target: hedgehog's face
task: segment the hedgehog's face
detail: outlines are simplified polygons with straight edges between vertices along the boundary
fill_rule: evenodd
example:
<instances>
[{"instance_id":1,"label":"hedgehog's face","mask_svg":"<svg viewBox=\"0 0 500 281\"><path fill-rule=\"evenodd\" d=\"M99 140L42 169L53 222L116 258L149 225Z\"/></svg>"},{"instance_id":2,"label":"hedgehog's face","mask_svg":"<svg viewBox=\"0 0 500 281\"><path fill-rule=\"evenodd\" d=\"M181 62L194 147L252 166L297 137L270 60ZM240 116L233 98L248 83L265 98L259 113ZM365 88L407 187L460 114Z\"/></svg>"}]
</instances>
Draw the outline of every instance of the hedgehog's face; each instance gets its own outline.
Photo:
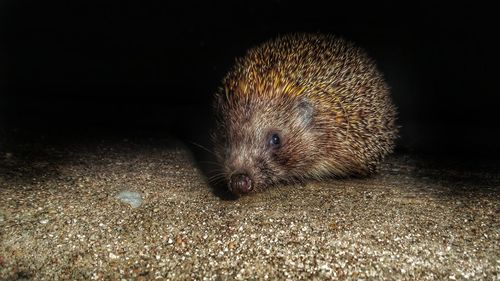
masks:
<instances>
[{"instance_id":1,"label":"hedgehog's face","mask_svg":"<svg viewBox=\"0 0 500 281\"><path fill-rule=\"evenodd\" d=\"M309 169L312 164L313 156L318 149L313 123L314 115L314 110L311 104L304 100L286 99L265 100L258 99L235 101L217 105L216 108L219 113L219 125L216 134L216 153L221 164L230 191L236 194L244 194L262 190L271 185L282 182L290 182L303 176Z\"/></svg>"}]
</instances>

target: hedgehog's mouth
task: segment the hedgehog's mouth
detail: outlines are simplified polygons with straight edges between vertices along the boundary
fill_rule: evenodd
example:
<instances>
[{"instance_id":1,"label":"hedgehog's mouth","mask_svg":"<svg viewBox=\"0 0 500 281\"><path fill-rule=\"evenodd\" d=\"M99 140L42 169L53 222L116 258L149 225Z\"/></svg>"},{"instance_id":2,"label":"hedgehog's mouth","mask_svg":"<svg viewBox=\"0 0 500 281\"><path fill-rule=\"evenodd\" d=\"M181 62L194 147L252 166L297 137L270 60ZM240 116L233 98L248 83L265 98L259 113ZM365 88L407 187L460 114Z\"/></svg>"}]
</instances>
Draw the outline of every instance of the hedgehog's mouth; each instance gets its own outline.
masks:
<instances>
[{"instance_id":1,"label":"hedgehog's mouth","mask_svg":"<svg viewBox=\"0 0 500 281\"><path fill-rule=\"evenodd\" d=\"M251 179L247 174L239 173L240 174L236 174L232 175L229 181L228 186L229 190L234 194L239 195L247 194L253 190L253 183Z\"/></svg>"}]
</instances>

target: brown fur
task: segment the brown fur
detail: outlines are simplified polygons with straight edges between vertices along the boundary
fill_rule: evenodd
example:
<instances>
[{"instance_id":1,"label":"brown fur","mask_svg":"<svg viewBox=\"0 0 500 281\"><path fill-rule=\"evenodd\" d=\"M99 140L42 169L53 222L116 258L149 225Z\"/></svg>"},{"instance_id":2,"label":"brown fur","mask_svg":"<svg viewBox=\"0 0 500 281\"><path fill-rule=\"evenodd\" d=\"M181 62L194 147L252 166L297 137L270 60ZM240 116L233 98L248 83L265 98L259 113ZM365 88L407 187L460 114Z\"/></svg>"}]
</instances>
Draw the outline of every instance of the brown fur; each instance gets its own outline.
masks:
<instances>
[{"instance_id":1,"label":"brown fur","mask_svg":"<svg viewBox=\"0 0 500 281\"><path fill-rule=\"evenodd\" d=\"M285 36L267 42L251 50L242 58L237 60L236 64L223 81L223 85L216 95L217 129L215 133L215 151L227 180L235 173L245 172L251 178L255 191L279 182L303 181L312 178L319 179L331 176L368 175L376 170L377 165L393 148L397 132L395 121L396 111L391 101L387 85L371 59L360 49L348 42L331 36L302 34ZM272 132L278 132L282 139L279 150L269 149L267 140Z\"/></svg>"}]
</instances>

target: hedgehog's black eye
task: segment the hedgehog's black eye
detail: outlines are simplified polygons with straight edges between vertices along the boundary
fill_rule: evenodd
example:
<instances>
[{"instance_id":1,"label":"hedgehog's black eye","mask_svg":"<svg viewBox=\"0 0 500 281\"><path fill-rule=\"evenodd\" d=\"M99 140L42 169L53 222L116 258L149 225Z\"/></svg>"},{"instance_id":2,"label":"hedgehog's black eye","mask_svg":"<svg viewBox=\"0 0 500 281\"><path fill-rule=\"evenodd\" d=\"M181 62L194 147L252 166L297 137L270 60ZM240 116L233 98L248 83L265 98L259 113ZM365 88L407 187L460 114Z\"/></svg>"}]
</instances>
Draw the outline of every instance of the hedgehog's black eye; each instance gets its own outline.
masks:
<instances>
[{"instance_id":1,"label":"hedgehog's black eye","mask_svg":"<svg viewBox=\"0 0 500 281\"><path fill-rule=\"evenodd\" d=\"M269 140L269 144L271 148L276 148L280 147L281 143L280 136L277 134L275 133L271 135Z\"/></svg>"}]
</instances>

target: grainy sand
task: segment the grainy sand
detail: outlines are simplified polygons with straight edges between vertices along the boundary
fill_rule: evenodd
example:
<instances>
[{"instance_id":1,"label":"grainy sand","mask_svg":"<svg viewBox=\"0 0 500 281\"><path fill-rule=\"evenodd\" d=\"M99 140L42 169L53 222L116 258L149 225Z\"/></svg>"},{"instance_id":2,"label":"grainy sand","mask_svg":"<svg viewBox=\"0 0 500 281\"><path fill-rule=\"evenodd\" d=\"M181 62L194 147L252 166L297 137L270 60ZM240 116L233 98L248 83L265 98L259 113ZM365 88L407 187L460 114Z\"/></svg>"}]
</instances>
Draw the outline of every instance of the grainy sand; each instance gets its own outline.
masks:
<instances>
[{"instance_id":1,"label":"grainy sand","mask_svg":"<svg viewBox=\"0 0 500 281\"><path fill-rule=\"evenodd\" d=\"M25 146L19 151L0 151L0 280L37 280L104 279L108 280L193 279L222 280L231 279L356 279L423 280L427 279L454 280L500 280L500 177L498 170L478 169L469 170L452 166L441 166L402 155L389 158L378 175L367 179L348 179L273 188L267 192L231 201L214 193L188 150L177 142L165 140L149 142L106 141L80 146ZM122 191L138 192L143 200L139 207L134 208L115 197Z\"/></svg>"}]
</instances>

